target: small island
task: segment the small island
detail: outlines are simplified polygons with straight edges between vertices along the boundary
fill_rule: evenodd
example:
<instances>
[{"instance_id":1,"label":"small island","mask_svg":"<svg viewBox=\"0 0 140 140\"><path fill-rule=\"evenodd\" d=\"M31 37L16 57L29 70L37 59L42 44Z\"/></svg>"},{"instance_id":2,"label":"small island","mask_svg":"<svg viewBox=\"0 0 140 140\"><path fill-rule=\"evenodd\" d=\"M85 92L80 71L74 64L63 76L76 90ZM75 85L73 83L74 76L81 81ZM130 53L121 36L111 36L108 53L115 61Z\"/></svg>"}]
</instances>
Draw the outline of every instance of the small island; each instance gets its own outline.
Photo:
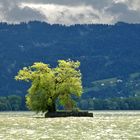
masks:
<instances>
[{"instance_id":1,"label":"small island","mask_svg":"<svg viewBox=\"0 0 140 140\"><path fill-rule=\"evenodd\" d=\"M31 86L28 90L28 94L26 96L26 102L27 106L29 109L38 113L40 112L45 113L45 117L93 117L93 114L88 112L82 111L74 110L76 107L75 97L79 98L82 95L83 91L81 76L81 73L79 69L80 63L79 61L73 62L75 61L67 60L68 61L63 60L59 60L58 62L58 66L56 68L52 68L47 64L41 62L35 63L32 66L26 67L19 71L17 76L14 79L19 80L27 82L31 82ZM59 104L65 108L65 110L71 110L69 111L57 111L56 104Z\"/></svg>"},{"instance_id":2,"label":"small island","mask_svg":"<svg viewBox=\"0 0 140 140\"><path fill-rule=\"evenodd\" d=\"M49 118L60 117L93 117L93 113L89 113L88 111L59 111L55 112L51 112L45 113L45 118Z\"/></svg>"}]
</instances>

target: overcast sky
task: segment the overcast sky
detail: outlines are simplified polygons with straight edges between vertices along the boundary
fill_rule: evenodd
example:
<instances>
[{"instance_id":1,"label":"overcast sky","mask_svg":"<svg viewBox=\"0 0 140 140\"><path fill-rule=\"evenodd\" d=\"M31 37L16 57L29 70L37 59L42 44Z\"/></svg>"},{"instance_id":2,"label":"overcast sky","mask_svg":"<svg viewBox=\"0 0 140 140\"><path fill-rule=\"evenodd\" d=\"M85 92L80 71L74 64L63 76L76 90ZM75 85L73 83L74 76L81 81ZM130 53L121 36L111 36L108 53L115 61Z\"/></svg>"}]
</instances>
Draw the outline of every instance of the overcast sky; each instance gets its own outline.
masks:
<instances>
[{"instance_id":1,"label":"overcast sky","mask_svg":"<svg viewBox=\"0 0 140 140\"><path fill-rule=\"evenodd\" d=\"M140 0L0 0L0 20L4 22L12 23L16 23L28 21L33 20L45 21L52 24L54 23L67 24L67 25L80 23L78 24L89 23L102 23L113 24L117 22L118 21L122 21L130 23L140 23Z\"/></svg>"}]
</instances>

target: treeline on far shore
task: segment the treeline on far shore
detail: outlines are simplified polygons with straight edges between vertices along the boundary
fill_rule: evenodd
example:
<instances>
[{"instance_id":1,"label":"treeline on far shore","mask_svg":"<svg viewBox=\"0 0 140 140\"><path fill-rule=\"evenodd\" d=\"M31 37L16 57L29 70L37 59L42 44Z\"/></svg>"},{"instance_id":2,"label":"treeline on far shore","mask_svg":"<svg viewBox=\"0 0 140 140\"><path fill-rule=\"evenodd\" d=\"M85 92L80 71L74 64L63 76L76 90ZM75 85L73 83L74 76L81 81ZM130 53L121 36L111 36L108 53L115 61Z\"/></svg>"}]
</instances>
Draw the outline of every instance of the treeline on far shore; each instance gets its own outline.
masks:
<instances>
[{"instance_id":1,"label":"treeline on far shore","mask_svg":"<svg viewBox=\"0 0 140 140\"><path fill-rule=\"evenodd\" d=\"M83 110L88 110L86 109L91 110L140 110L140 96L138 97L126 97L116 98L100 99L94 98L90 99L92 98L86 99L81 99L78 104L79 108Z\"/></svg>"},{"instance_id":2,"label":"treeline on far shore","mask_svg":"<svg viewBox=\"0 0 140 140\"><path fill-rule=\"evenodd\" d=\"M20 96L14 95L9 95L11 96L7 96L3 97L5 96L0 96L0 111L18 111L27 110L27 108L25 106L25 99Z\"/></svg>"},{"instance_id":3,"label":"treeline on far shore","mask_svg":"<svg viewBox=\"0 0 140 140\"><path fill-rule=\"evenodd\" d=\"M79 109L84 110L140 110L140 98L139 96L137 97L133 97L123 98L125 97L117 98L100 99L94 98L84 99L80 99L77 104ZM29 110L26 107L25 103L25 99L23 97L15 95L12 95L8 96L4 96L6 97L0 96L0 111L24 111Z\"/></svg>"}]
</instances>

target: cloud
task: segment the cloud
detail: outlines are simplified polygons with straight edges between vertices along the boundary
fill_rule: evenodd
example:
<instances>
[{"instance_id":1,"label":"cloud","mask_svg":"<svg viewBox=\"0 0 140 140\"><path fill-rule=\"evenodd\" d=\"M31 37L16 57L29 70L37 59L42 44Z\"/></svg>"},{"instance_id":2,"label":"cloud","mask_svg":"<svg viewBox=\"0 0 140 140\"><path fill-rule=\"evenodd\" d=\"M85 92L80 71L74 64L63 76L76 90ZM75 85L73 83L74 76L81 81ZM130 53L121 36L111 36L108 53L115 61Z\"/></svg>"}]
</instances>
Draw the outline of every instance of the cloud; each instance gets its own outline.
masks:
<instances>
[{"instance_id":1,"label":"cloud","mask_svg":"<svg viewBox=\"0 0 140 140\"><path fill-rule=\"evenodd\" d=\"M57 23L70 25L71 24L81 24L86 23L84 24L93 23L105 23L112 22L109 20L112 20L112 17L108 18L109 17L103 14L105 13L102 13L95 9L92 6L88 5L84 6L86 5L74 6L61 5L53 4L37 4L39 5L33 4L27 4L25 3L21 5L22 9L24 7L30 7L31 9L35 9L37 12L37 10L44 14L46 17L46 21L50 23Z\"/></svg>"},{"instance_id":2,"label":"cloud","mask_svg":"<svg viewBox=\"0 0 140 140\"><path fill-rule=\"evenodd\" d=\"M106 10L108 11L108 12L115 17L114 20L114 21L118 22L116 21L122 21L130 23L140 23L140 11L138 10L134 10L131 6L129 9L129 6L124 3L119 3L121 2L114 4Z\"/></svg>"},{"instance_id":3,"label":"cloud","mask_svg":"<svg viewBox=\"0 0 140 140\"><path fill-rule=\"evenodd\" d=\"M106 23L110 24L114 23L118 21L122 21L132 23L140 23L140 0L101 0L103 1L97 0L46 0L0 0L0 20L3 21L9 22L16 23L24 21L35 20L45 21L50 23L54 23L67 24L67 25L79 23L79 24L88 23Z\"/></svg>"},{"instance_id":4,"label":"cloud","mask_svg":"<svg viewBox=\"0 0 140 140\"><path fill-rule=\"evenodd\" d=\"M17 23L26 21L35 20L44 20L46 18L43 14L38 11L37 11L34 9L27 7L25 7L21 8L20 6L20 2L17 0L12 0L12 2L9 0L1 0L0 3L0 17L1 21L12 23Z\"/></svg>"},{"instance_id":5,"label":"cloud","mask_svg":"<svg viewBox=\"0 0 140 140\"><path fill-rule=\"evenodd\" d=\"M42 21L47 18L41 13L40 12L30 8L26 7L23 8L15 7L11 9L9 13L9 15L8 13L5 17L5 20L8 22L17 22L15 23L26 21L34 20L38 20Z\"/></svg>"}]
</instances>

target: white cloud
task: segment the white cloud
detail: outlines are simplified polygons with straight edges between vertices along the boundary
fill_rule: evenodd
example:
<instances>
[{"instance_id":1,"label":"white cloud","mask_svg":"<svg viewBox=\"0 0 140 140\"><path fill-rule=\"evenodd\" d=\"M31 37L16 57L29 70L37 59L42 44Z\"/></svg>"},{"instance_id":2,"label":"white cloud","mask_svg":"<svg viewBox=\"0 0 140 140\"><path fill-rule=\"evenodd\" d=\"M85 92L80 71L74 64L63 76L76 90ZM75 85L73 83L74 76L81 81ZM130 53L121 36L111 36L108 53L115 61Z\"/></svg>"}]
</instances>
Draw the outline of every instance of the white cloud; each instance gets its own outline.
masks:
<instances>
[{"instance_id":1,"label":"white cloud","mask_svg":"<svg viewBox=\"0 0 140 140\"><path fill-rule=\"evenodd\" d=\"M130 9L133 8L131 9L135 10L139 11L140 9L140 0L128 0L127 4Z\"/></svg>"},{"instance_id":2,"label":"white cloud","mask_svg":"<svg viewBox=\"0 0 140 140\"><path fill-rule=\"evenodd\" d=\"M12 22L17 23L17 22L33 20L38 20L45 21L50 23L54 23L67 24L67 25L79 23L81 24L86 23L107 23L111 24L116 22L118 21L131 22L136 23L134 22L140 23L140 0L76 0L25 0L0 0L0 19L1 21Z\"/></svg>"},{"instance_id":3,"label":"white cloud","mask_svg":"<svg viewBox=\"0 0 140 140\"><path fill-rule=\"evenodd\" d=\"M128 0L114 0L115 3L124 3L128 2Z\"/></svg>"},{"instance_id":4,"label":"white cloud","mask_svg":"<svg viewBox=\"0 0 140 140\"><path fill-rule=\"evenodd\" d=\"M74 24L93 23L106 23L113 22L111 21L113 17L106 16L103 11L100 12L92 7L93 6L87 5L89 6L84 5L76 6L56 5L57 4L32 4L22 3L20 6L21 8L28 7L32 9L35 9L36 11L40 11L42 14L46 16L46 21L48 21L50 23L57 23L64 24L64 23L68 25L70 24Z\"/></svg>"}]
</instances>

